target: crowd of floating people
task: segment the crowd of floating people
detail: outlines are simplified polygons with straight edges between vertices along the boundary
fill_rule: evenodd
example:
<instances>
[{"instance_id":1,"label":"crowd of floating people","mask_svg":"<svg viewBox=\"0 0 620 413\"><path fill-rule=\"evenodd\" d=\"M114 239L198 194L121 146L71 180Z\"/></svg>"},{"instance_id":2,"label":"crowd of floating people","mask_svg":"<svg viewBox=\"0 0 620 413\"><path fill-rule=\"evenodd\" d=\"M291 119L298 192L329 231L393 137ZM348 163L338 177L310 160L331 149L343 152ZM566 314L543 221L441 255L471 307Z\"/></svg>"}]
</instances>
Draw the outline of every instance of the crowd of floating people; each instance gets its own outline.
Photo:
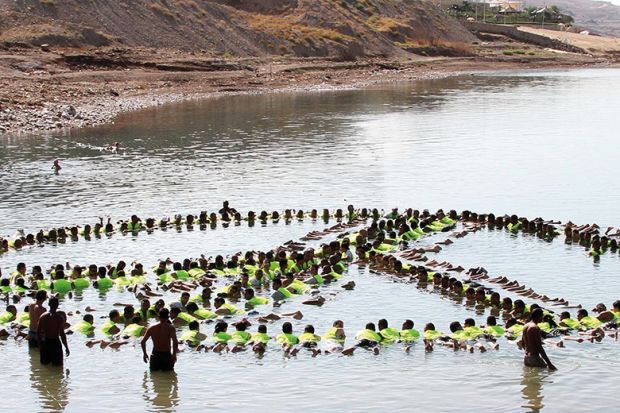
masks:
<instances>
[{"instance_id":1,"label":"crowd of floating people","mask_svg":"<svg viewBox=\"0 0 620 413\"><path fill-rule=\"evenodd\" d=\"M177 261L167 259L148 269L138 262L127 264L123 259L108 265L63 263L48 268L20 263L12 273L0 278L0 290L8 304L0 317L0 337L27 340L31 346L41 346L41 358L53 364L62 364L62 346L68 352L67 333L86 336L86 346L116 349L127 344L153 339L155 345L170 338L175 353L165 356L166 350L154 352L150 358L151 368L168 370L174 363L178 341L194 351L231 352L252 351L260 355L271 349L280 349L289 357L306 350L313 356L333 353L351 355L360 348L378 354L386 346L400 345L407 352L419 341L427 352L439 345L471 352L498 348L501 337L520 346L527 345L522 336L531 322L548 344L562 347L565 341L601 341L607 336L617 339L617 326L620 321L620 300L608 306L601 303L590 313L579 305L570 307L567 300L538 293L504 277L491 277L483 267L466 269L445 262L429 261L424 253L437 251L453 242L449 238L430 247L416 247L411 244L430 235L445 233L456 239L487 226L503 227L512 232L530 232L546 238L558 236L557 223L463 212L436 212L394 209L387 214L368 209L357 210L351 205L345 210L312 212L285 210L282 220L335 218L340 222L324 231L312 231L298 241L290 241L272 250L261 252L250 251L229 256L188 258ZM477 325L473 318L452 321L446 329L438 329L431 321L417 325L411 317L398 328L390 325L386 319L368 322L362 330L350 336L342 320L336 320L328 330L319 333L311 323L298 332L287 319L299 321L305 317L301 311L277 312L265 310L279 308L291 301L305 305L320 306L338 294L355 288L355 281L347 275L350 265L366 266L373 272L411 283L429 292L448 297L457 303L489 314L484 325ZM66 313L59 309L60 302L87 289L96 289L103 294L112 289L119 289L131 294L131 302L114 304L105 319L95 320L93 308ZM193 214L165 224L186 226L242 220L241 215L226 202L217 214L200 213L195 222ZM110 231L140 231L160 227L162 221L145 223L135 216ZM545 306L502 295L485 283L495 284L512 293L543 302ZM280 214L262 212L257 219L280 219ZM329 235L334 239L312 248L306 242L319 242ZM576 233L593 233L593 226L575 228ZM284 322L275 332L271 327L278 319ZM49 233L40 232L44 242L52 241ZM341 287L338 293L324 290L328 286ZM31 296L35 301L23 306L22 300ZM70 233L80 235L77 227L71 227ZM165 301L170 295L177 295L178 299ZM574 318L568 309L578 309ZM254 220L254 214L248 214L247 221ZM53 229L55 238L62 231Z\"/></svg>"},{"instance_id":2,"label":"crowd of floating people","mask_svg":"<svg viewBox=\"0 0 620 413\"><path fill-rule=\"evenodd\" d=\"M347 209L337 209L333 212L328 209L316 210L287 209L282 212L276 211L270 212L263 210L259 213L250 211L245 215L233 208L225 201L219 213L202 211L198 214L176 214L172 217L155 218L151 217L143 219L134 214L127 220L112 221L111 217L99 217L99 222L42 230L35 233L25 233L21 229L14 237L0 235L0 254L49 243L62 244L68 241L89 240L121 234L137 235L142 232L151 233L157 230L165 230L169 228L192 230L196 228L201 230L214 229L219 225L226 227L244 222L251 226L260 224L309 220L328 222L333 218L338 222L349 222L359 219L369 219L378 220L384 217L389 218L398 212L396 208L387 214L375 208ZM492 229L505 229L514 234L531 234L550 241L560 235L560 221L546 221L541 218L530 219L513 215L480 214L465 210L460 216L454 211L450 211L450 219L468 223L473 223ZM579 245L586 249L587 255L597 260L606 253L618 253L620 249L618 245L620 229L608 227L603 234L598 224L578 225L569 222L564 225L565 243ZM409 208L405 213L408 219L418 219L420 212ZM412 227L413 231L424 231L423 222L420 227Z\"/></svg>"}]
</instances>

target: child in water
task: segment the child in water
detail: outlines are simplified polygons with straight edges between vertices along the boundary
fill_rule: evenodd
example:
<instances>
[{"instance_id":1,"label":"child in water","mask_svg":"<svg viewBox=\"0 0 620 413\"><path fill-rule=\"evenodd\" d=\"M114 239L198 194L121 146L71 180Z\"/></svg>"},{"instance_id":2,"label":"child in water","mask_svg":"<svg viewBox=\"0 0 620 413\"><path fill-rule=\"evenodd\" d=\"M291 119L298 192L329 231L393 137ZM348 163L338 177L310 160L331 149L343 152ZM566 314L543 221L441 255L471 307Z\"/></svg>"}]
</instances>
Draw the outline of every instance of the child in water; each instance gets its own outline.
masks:
<instances>
[{"instance_id":1,"label":"child in water","mask_svg":"<svg viewBox=\"0 0 620 413\"><path fill-rule=\"evenodd\" d=\"M55 159L52 168L54 170L54 174L57 175L59 174L59 172L62 168L59 163L59 159Z\"/></svg>"}]
</instances>

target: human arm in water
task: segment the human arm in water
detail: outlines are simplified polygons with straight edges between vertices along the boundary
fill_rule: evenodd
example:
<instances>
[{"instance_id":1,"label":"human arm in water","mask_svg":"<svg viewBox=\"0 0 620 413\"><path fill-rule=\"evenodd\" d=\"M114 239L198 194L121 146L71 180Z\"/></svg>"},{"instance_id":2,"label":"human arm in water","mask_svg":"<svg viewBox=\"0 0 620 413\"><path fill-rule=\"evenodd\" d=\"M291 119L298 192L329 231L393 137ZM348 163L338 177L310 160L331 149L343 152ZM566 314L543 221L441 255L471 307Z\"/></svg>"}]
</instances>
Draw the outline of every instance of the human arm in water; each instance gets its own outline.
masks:
<instances>
[{"instance_id":1,"label":"human arm in water","mask_svg":"<svg viewBox=\"0 0 620 413\"><path fill-rule=\"evenodd\" d=\"M67 357L69 357L70 353L70 352L67 341L64 326L65 323L63 319L60 324L59 333L60 338L63 345L64 345L66 358Z\"/></svg>"},{"instance_id":2,"label":"human arm in water","mask_svg":"<svg viewBox=\"0 0 620 413\"><path fill-rule=\"evenodd\" d=\"M145 363L148 363L149 359L149 357L146 350L146 344L152 333L151 328L148 328L142 339L141 343L141 347L143 352L143 359Z\"/></svg>"},{"instance_id":3,"label":"human arm in water","mask_svg":"<svg viewBox=\"0 0 620 413\"><path fill-rule=\"evenodd\" d=\"M172 357L171 359L173 363L176 363L177 359L178 347L178 341L175 328L172 326L170 326L171 337L172 341Z\"/></svg>"}]
</instances>

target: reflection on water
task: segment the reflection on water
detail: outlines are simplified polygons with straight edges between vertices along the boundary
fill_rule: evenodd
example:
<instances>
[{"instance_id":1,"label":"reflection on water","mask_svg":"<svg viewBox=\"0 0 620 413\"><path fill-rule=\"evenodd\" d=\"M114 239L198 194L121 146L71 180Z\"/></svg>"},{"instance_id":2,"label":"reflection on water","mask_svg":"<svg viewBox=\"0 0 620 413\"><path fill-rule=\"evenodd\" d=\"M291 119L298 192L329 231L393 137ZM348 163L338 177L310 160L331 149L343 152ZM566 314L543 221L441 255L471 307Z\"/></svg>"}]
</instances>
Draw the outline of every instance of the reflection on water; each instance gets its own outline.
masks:
<instances>
[{"instance_id":1,"label":"reflection on water","mask_svg":"<svg viewBox=\"0 0 620 413\"><path fill-rule=\"evenodd\" d=\"M156 216L212 210L226 198L240 210L358 206L474 209L617 225L620 181L609 178L617 175L617 108L620 104L620 70L470 76L354 91L247 96L191 103L125 115L114 125L50 136L0 137L0 233L93 221L110 213L114 220L136 214ZM611 340L548 349L559 368L551 381L547 372L522 368L523 353L513 343L502 339L500 350L468 355L438 346L430 355L418 344L407 355L399 344L383 349L380 357L361 351L350 359L334 355L313 358L304 351L290 360L274 349L258 360L251 352L234 354L182 352L176 375L144 373L139 346L129 345L116 351L85 347L85 337L70 336L72 355L66 362L72 374L40 366L37 353L26 356L23 348L9 340L0 348L0 365L12 367L4 389L11 404L30 403L30 411L91 411L94 391L101 411L188 411L204 405L235 411L290 412L291 406L305 412L384 410L392 412L433 411L536 412L613 411L618 395L606 372L619 368L618 344ZM586 307L618 299L620 257L607 255L595 266L578 247L485 229L459 240L428 259L447 260L466 267L483 265L490 273L516 279L545 294L559 295ZM167 231L49 245L0 256L2 273L12 272L19 261L46 267L59 262L103 265L120 260L141 262L149 269L159 258L227 254L248 250L265 250L323 225L297 222L188 231ZM271 312L303 310L304 320L292 321L295 332L310 323L323 334L337 318L345 322L348 344L365 323L386 317L394 327L411 317L420 329L429 321L445 332L452 321L472 317L482 325L488 313L406 283L397 283L353 265L348 275L357 285L352 293L330 285L323 290L328 300L321 308L304 306L296 299ZM110 303L136 300L132 293L111 290L103 295L89 288L81 295L62 301L62 309L73 312L72 323L91 305L97 326L110 309ZM113 141L120 141L125 153L110 155L96 149ZM64 169L55 177L50 169L54 158L60 158ZM166 302L178 300L178 293L161 291ZM574 389L597 397L577 401ZM281 321L268 325L270 335L281 329ZM30 383L35 397L20 397ZM203 376L218 378L206 390ZM580 375L568 369L579 359ZM446 239L442 233L424 243ZM212 325L202 327L211 334Z\"/></svg>"},{"instance_id":2,"label":"reflection on water","mask_svg":"<svg viewBox=\"0 0 620 413\"><path fill-rule=\"evenodd\" d=\"M541 412L544 406L543 400L544 398L543 391L543 384L546 379L552 373L544 369L527 367L523 366L523 375L521 383L523 387L522 390L522 394L526 404L523 405L527 412L533 413L537 413Z\"/></svg>"},{"instance_id":3,"label":"reflection on water","mask_svg":"<svg viewBox=\"0 0 620 413\"><path fill-rule=\"evenodd\" d=\"M69 401L69 379L70 371L64 367L45 366L40 363L40 352L32 349L28 351L28 357L30 361L30 383L33 390L38 396L43 411L64 411Z\"/></svg>"},{"instance_id":4,"label":"reflection on water","mask_svg":"<svg viewBox=\"0 0 620 413\"><path fill-rule=\"evenodd\" d=\"M158 412L171 412L175 410L179 402L177 372L149 372L145 371L144 373L142 386L144 391L143 396L147 404L149 411Z\"/></svg>"}]
</instances>

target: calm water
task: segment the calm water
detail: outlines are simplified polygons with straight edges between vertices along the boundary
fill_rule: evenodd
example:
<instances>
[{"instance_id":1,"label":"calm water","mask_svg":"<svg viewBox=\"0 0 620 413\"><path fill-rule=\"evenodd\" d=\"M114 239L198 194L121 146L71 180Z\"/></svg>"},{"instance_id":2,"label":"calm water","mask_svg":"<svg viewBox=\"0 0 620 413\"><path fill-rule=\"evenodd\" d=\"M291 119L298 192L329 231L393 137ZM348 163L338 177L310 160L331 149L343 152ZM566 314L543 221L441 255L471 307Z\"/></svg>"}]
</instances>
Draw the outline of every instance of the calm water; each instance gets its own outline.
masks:
<instances>
[{"instance_id":1,"label":"calm water","mask_svg":"<svg viewBox=\"0 0 620 413\"><path fill-rule=\"evenodd\" d=\"M613 225L620 223L617 151L620 69L468 76L352 91L224 98L126 115L114 125L51 136L0 138L0 233L93 221L103 214L120 220L134 213L149 217L216 209L225 198L241 210L359 206L465 209ZM225 410L316 411L410 411L415 408L433 411L546 412L613 411L618 400L612 374L620 365L618 343L608 339L598 344L567 344L567 348L548 350L559 371L552 373L523 369L520 353L511 342L500 342L500 351L473 355L440 348L427 355L419 345L408 355L398 345L384 350L378 358L360 350L353 358L326 356L314 359L302 352L296 359L285 359L278 350L269 351L262 360L248 353L220 355L186 352L180 356L176 376L150 375L142 362L138 346L115 351L85 348L83 337L71 336L72 354L63 373L42 368L24 345L0 341L0 366L5 366L4 406L21 406L28 411L81 411L96 408L158 411ZM482 265L492 274L504 274L548 295L559 296L588 307L620 298L619 256L606 256L594 265L581 248L498 231L482 231L459 240L432 257L468 267ZM139 260L149 267L162 257L176 258L269 248L325 225L308 222L281 223L178 233L174 230L30 249L0 257L0 267L5 274L19 262L44 265L67 261L89 264ZM323 293L331 299L321 308L309 308L294 301L275 311L303 310L305 319L295 323L295 331L312 322L321 334L335 319L343 319L350 338L368 321L386 318L397 327L405 318L415 319L418 329L431 320L444 332L451 321L474 317L481 324L488 314L475 312L432 292L354 267L347 275L358 284L353 292L330 287ZM132 300L130 295L114 291L104 297L87 290L84 295L62 303L65 309L83 311L87 305L97 308L96 317L106 315L112 302ZM123 155L102 154L97 148L118 140L126 150ZM60 158L64 170L56 177L50 170L54 158ZM273 323L268 330L276 333L281 323ZM421 244L446 238L439 234Z\"/></svg>"}]
</instances>

